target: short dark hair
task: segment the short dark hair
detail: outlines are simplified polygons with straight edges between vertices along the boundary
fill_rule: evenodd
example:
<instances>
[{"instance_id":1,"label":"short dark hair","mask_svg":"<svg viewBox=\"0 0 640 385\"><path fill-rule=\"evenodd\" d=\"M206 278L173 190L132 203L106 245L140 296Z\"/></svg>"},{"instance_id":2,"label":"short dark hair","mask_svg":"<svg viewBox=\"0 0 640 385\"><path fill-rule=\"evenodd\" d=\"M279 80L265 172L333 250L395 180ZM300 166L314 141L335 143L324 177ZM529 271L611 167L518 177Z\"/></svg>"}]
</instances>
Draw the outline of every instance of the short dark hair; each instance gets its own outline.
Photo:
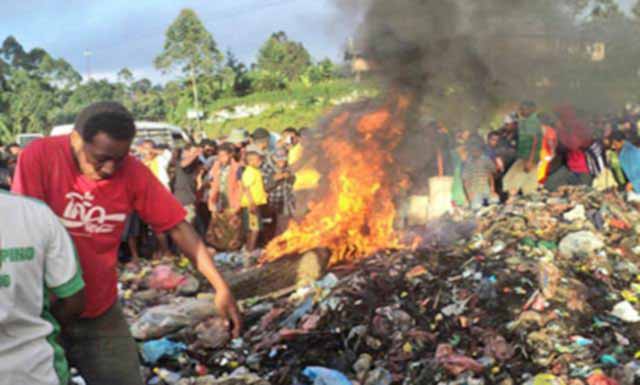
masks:
<instances>
[{"instance_id":1,"label":"short dark hair","mask_svg":"<svg viewBox=\"0 0 640 385\"><path fill-rule=\"evenodd\" d=\"M288 127L283 130L283 134L286 133L291 133L295 135L295 136L299 136L300 135L298 131L293 127Z\"/></svg>"},{"instance_id":2,"label":"short dark hair","mask_svg":"<svg viewBox=\"0 0 640 385\"><path fill-rule=\"evenodd\" d=\"M218 151L219 152L226 152L232 155L233 155L236 153L236 149L234 145L230 143L226 142L219 146Z\"/></svg>"},{"instance_id":3,"label":"short dark hair","mask_svg":"<svg viewBox=\"0 0 640 385\"><path fill-rule=\"evenodd\" d=\"M20 148L20 145L17 143L14 142L10 143L6 145L6 149L8 150L12 148L16 147Z\"/></svg>"},{"instance_id":4,"label":"short dark hair","mask_svg":"<svg viewBox=\"0 0 640 385\"><path fill-rule=\"evenodd\" d=\"M208 146L217 147L217 145L216 141L206 138L208 139L204 139L202 141L201 139L200 146Z\"/></svg>"},{"instance_id":5,"label":"short dark hair","mask_svg":"<svg viewBox=\"0 0 640 385\"><path fill-rule=\"evenodd\" d=\"M623 141L627 140L626 134L619 130L615 130L611 133L610 138L610 140L613 141Z\"/></svg>"},{"instance_id":6,"label":"short dark hair","mask_svg":"<svg viewBox=\"0 0 640 385\"><path fill-rule=\"evenodd\" d=\"M75 121L74 129L80 134L85 142L91 142L99 132L103 132L113 139L130 141L134 138L136 131L134 119L131 113L120 103L108 101L94 103L82 110Z\"/></svg>"},{"instance_id":7,"label":"short dark hair","mask_svg":"<svg viewBox=\"0 0 640 385\"><path fill-rule=\"evenodd\" d=\"M501 136L499 132L497 131L492 131L488 133L487 138L490 139L494 137L499 137Z\"/></svg>"},{"instance_id":8,"label":"short dark hair","mask_svg":"<svg viewBox=\"0 0 640 385\"><path fill-rule=\"evenodd\" d=\"M520 107L523 108L532 109L536 109L537 107L536 103L534 101L530 100L525 100L521 102Z\"/></svg>"}]
</instances>

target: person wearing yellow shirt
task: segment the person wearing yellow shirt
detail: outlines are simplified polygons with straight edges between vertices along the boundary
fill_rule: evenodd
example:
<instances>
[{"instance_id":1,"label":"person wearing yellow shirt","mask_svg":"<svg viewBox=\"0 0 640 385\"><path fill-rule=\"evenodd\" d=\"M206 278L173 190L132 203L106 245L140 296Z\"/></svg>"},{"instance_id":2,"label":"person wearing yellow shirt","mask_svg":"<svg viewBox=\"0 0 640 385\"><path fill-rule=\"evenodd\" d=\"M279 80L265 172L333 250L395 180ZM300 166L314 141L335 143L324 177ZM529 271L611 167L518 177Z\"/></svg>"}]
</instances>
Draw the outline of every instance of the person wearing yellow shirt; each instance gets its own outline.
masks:
<instances>
[{"instance_id":1,"label":"person wearing yellow shirt","mask_svg":"<svg viewBox=\"0 0 640 385\"><path fill-rule=\"evenodd\" d=\"M242 194L241 203L243 222L246 234L245 249L250 252L255 251L257 242L262 226L262 220L260 214L260 206L267 205L267 194L265 190L263 178L260 168L263 160L263 156L261 150L253 144L246 148L246 166L242 174L241 183Z\"/></svg>"},{"instance_id":2,"label":"person wearing yellow shirt","mask_svg":"<svg viewBox=\"0 0 640 385\"><path fill-rule=\"evenodd\" d=\"M288 163L295 174L295 181L293 186L293 190L296 204L295 217L300 218L306 214L308 204L314 192L318 187L322 175L313 166L313 161L304 152L304 146L298 133L295 129L286 129L283 133L289 151L288 156Z\"/></svg>"}]
</instances>

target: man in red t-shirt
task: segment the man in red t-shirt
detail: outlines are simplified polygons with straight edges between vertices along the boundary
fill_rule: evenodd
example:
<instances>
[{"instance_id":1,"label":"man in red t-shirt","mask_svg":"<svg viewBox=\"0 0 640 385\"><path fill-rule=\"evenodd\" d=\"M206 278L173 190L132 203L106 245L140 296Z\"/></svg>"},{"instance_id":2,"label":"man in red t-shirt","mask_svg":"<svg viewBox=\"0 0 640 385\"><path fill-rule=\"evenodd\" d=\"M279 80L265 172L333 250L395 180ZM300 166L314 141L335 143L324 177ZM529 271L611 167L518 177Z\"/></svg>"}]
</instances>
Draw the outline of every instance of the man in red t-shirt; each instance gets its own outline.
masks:
<instances>
[{"instance_id":1,"label":"man in red t-shirt","mask_svg":"<svg viewBox=\"0 0 640 385\"><path fill-rule=\"evenodd\" d=\"M78 252L85 282L86 304L81 320L68 331L64 337L69 348L67 352L72 365L77 367L89 384L141 385L137 349L118 303L117 253L126 217L134 211L158 233L167 232L197 268L209 281L216 291L215 305L221 314L231 320L235 338L240 334L241 318L234 298L227 284L215 267L204 243L185 219L186 214L182 206L142 163L128 154L136 131L133 117L126 108L116 102L101 102L89 106L80 113L75 123L74 131L69 136L49 137L31 143L20 156L13 184L14 192L45 201L61 220L72 237Z\"/></svg>"}]
</instances>

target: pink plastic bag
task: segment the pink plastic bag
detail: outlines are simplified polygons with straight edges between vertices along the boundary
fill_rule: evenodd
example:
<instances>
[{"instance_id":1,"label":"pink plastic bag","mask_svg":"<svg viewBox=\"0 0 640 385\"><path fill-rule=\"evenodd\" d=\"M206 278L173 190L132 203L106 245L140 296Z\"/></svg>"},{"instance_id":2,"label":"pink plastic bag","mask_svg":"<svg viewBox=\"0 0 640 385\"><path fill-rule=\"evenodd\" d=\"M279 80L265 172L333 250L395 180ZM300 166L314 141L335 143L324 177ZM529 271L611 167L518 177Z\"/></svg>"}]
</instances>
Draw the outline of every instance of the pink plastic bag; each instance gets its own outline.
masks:
<instances>
[{"instance_id":1,"label":"pink plastic bag","mask_svg":"<svg viewBox=\"0 0 640 385\"><path fill-rule=\"evenodd\" d=\"M150 288L157 289L171 290L174 289L186 281L185 277L173 271L171 267L166 265L161 265L154 268L148 283Z\"/></svg>"}]
</instances>

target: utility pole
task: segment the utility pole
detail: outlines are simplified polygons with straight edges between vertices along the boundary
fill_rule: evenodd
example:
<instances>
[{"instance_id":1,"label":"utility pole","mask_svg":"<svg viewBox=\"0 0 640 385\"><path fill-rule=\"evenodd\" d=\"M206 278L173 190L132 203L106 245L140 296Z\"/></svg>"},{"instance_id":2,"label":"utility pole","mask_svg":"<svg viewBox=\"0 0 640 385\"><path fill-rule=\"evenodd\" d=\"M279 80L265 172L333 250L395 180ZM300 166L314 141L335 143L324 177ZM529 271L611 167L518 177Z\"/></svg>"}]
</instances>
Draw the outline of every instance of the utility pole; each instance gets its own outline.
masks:
<instances>
[{"instance_id":1,"label":"utility pole","mask_svg":"<svg viewBox=\"0 0 640 385\"><path fill-rule=\"evenodd\" d=\"M93 52L87 49L83 53L86 59L86 67L87 81L91 80L91 76L90 59L93 54Z\"/></svg>"}]
</instances>

